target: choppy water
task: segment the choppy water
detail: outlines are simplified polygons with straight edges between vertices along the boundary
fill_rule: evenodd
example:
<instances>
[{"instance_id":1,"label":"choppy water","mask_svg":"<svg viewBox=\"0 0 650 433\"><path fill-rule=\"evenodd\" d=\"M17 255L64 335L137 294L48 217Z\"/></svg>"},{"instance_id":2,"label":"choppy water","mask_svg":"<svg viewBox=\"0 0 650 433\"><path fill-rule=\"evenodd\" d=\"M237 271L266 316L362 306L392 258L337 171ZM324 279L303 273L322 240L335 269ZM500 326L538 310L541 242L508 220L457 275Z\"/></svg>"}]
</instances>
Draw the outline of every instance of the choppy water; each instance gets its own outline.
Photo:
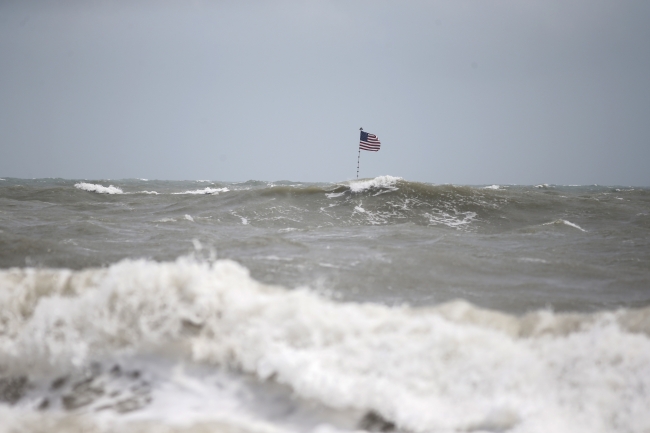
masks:
<instances>
[{"instance_id":1,"label":"choppy water","mask_svg":"<svg viewBox=\"0 0 650 433\"><path fill-rule=\"evenodd\" d=\"M0 400L1 431L348 431L358 429L377 431L649 432L650 426L650 188L579 186L476 186L432 185L387 176L341 183L165 181L123 180L2 179L0 183Z\"/></svg>"}]
</instances>

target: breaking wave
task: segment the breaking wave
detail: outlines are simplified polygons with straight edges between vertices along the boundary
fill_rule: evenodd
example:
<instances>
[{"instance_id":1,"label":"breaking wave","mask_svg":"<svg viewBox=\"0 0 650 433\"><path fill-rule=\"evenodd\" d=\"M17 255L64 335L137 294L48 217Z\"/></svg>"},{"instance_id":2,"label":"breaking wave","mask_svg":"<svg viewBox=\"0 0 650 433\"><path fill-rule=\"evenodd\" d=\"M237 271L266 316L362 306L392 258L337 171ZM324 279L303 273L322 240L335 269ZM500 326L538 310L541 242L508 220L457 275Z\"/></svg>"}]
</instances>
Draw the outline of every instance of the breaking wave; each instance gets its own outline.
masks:
<instances>
[{"instance_id":1,"label":"breaking wave","mask_svg":"<svg viewBox=\"0 0 650 433\"><path fill-rule=\"evenodd\" d=\"M201 397L200 410L185 412L183 422L218 422L210 413L226 410L210 404L206 396L220 388L236 413L245 375L252 375L258 383L287 387L298 401L311 401L333 412L362 414L356 427L368 429L369 421L407 431L464 431L645 432L650 425L650 320L650 309L605 311L593 314L557 314L544 309L520 317L482 309L460 300L433 308L390 307L374 304L340 303L306 289L293 290L261 284L250 277L247 270L233 261L201 261L186 257L163 263L146 260L126 260L104 268L82 270L21 268L0 271L0 393L15 409L0 408L7 419L17 424L28 407L58 408L67 412L98 410L113 414L128 413L128 404L157 420L172 416L164 404L172 388ZM151 353L170 362L202 366L193 378L175 370L156 376L160 362L147 361ZM138 375L127 361L140 357ZM214 374L231 374L216 385ZM130 398L113 397L113 387Z\"/></svg>"},{"instance_id":2,"label":"breaking wave","mask_svg":"<svg viewBox=\"0 0 650 433\"><path fill-rule=\"evenodd\" d=\"M227 188L214 188L206 187L204 189L173 193L171 194L181 195L185 194L190 195L216 195L222 192L227 192L230 190Z\"/></svg>"},{"instance_id":3,"label":"breaking wave","mask_svg":"<svg viewBox=\"0 0 650 433\"><path fill-rule=\"evenodd\" d=\"M579 230L583 232L587 232L587 231L579 226L578 225L566 220L560 219L558 220L543 224L544 225L565 225Z\"/></svg>"},{"instance_id":4,"label":"breaking wave","mask_svg":"<svg viewBox=\"0 0 650 433\"><path fill-rule=\"evenodd\" d=\"M81 190L103 194L124 194L123 190L121 188L110 185L107 187L103 186L103 185L82 182L74 184L75 188L81 189Z\"/></svg>"},{"instance_id":5,"label":"breaking wave","mask_svg":"<svg viewBox=\"0 0 650 433\"><path fill-rule=\"evenodd\" d=\"M380 176L374 179L351 181L349 185L351 191L356 193L376 189L392 191L398 190L396 186L397 182L404 179L387 175L385 176Z\"/></svg>"},{"instance_id":6,"label":"breaking wave","mask_svg":"<svg viewBox=\"0 0 650 433\"><path fill-rule=\"evenodd\" d=\"M228 192L228 202L236 208L227 213L248 225L282 229L358 225L379 225L409 223L417 225L446 227L464 231L517 229L533 231L543 225L549 228L572 227L587 234L589 227L583 228L583 221L594 213L608 213L608 206L618 206L627 194L643 198L646 190L594 187L570 187L539 185L532 187L491 185L475 187L446 184L438 185L408 181L396 176L385 175L370 179L363 179L327 184L307 184L285 181L273 182L250 181L242 183L219 183L200 189L180 189L186 182L148 182L155 190L142 190L141 183L111 186L81 182L74 184L77 189L103 194L145 194L156 195L158 201L180 196L197 197L206 195L215 196Z\"/></svg>"}]
</instances>

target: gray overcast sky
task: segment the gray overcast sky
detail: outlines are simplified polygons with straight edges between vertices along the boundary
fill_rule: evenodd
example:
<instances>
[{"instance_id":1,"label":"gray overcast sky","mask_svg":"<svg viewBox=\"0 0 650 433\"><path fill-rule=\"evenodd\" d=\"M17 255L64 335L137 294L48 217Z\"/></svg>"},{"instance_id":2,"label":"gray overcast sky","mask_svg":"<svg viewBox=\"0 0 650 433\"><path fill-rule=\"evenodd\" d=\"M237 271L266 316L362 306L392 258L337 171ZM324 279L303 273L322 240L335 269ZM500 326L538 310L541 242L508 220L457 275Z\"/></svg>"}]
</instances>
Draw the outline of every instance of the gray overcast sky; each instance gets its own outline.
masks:
<instances>
[{"instance_id":1,"label":"gray overcast sky","mask_svg":"<svg viewBox=\"0 0 650 433\"><path fill-rule=\"evenodd\" d=\"M0 1L0 177L130 178L171 179L339 181L355 177L359 126L381 137L381 152L361 154L361 176L394 175L417 181L466 184L521 183L650 185L650 1L615 0L291 1Z\"/></svg>"}]
</instances>

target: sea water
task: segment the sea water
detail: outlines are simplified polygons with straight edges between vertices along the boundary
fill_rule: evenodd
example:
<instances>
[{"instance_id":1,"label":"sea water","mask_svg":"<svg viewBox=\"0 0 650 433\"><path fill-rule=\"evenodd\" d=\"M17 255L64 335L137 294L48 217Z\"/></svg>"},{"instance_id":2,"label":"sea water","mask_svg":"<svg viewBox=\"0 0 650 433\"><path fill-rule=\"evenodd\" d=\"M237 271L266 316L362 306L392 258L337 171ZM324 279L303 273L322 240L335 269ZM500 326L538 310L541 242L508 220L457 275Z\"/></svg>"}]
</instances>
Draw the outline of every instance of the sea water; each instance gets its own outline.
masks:
<instances>
[{"instance_id":1,"label":"sea water","mask_svg":"<svg viewBox=\"0 0 650 433\"><path fill-rule=\"evenodd\" d=\"M0 431L303 432L393 431L404 432L650 432L650 189L618 186L500 185L475 186L435 185L383 176L336 183L123 180L1 179L0 188Z\"/></svg>"}]
</instances>

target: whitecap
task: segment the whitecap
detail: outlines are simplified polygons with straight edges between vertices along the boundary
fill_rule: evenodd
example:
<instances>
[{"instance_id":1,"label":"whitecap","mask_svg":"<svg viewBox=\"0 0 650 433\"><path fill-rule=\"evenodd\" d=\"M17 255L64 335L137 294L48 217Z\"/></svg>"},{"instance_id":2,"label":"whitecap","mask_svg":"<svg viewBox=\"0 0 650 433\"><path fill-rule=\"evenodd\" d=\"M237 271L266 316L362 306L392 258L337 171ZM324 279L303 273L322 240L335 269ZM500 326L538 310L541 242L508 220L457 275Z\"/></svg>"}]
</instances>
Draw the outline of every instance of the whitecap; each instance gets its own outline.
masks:
<instances>
[{"instance_id":1,"label":"whitecap","mask_svg":"<svg viewBox=\"0 0 650 433\"><path fill-rule=\"evenodd\" d=\"M227 188L214 188L206 187L206 188L199 190L188 191L182 192L173 193L171 194L180 195L217 195L222 192L226 192L231 191Z\"/></svg>"},{"instance_id":2,"label":"whitecap","mask_svg":"<svg viewBox=\"0 0 650 433\"><path fill-rule=\"evenodd\" d=\"M403 179L400 177L396 177L388 175L383 175L385 176L380 176L373 179L357 181L351 181L349 186L351 191L356 193L365 191L371 189L382 189L397 190L396 185L398 181Z\"/></svg>"},{"instance_id":3,"label":"whitecap","mask_svg":"<svg viewBox=\"0 0 650 433\"><path fill-rule=\"evenodd\" d=\"M519 257L521 258L517 258L517 261L521 262L536 263L548 263L546 260L537 258L523 257Z\"/></svg>"},{"instance_id":4,"label":"whitecap","mask_svg":"<svg viewBox=\"0 0 650 433\"><path fill-rule=\"evenodd\" d=\"M184 218L189 221L194 222L194 220L192 216L188 214L186 214L185 213Z\"/></svg>"},{"instance_id":5,"label":"whitecap","mask_svg":"<svg viewBox=\"0 0 650 433\"><path fill-rule=\"evenodd\" d=\"M274 255L269 255L265 256L257 257L257 258L265 260L278 261L293 261L293 258L289 257L281 257Z\"/></svg>"},{"instance_id":6,"label":"whitecap","mask_svg":"<svg viewBox=\"0 0 650 433\"><path fill-rule=\"evenodd\" d=\"M439 210L435 210L430 213L424 213L423 216L429 218L429 225L439 225L441 224L453 228L459 229L470 224L477 216L476 212L455 212L453 215L447 212Z\"/></svg>"},{"instance_id":7,"label":"whitecap","mask_svg":"<svg viewBox=\"0 0 650 433\"><path fill-rule=\"evenodd\" d=\"M77 188L86 191L98 193L103 194L123 194L123 190L121 188L110 185L107 187L103 186L103 185L81 182L74 185L76 189Z\"/></svg>"},{"instance_id":8,"label":"whitecap","mask_svg":"<svg viewBox=\"0 0 650 433\"><path fill-rule=\"evenodd\" d=\"M339 303L305 289L290 290L258 283L249 276L248 270L231 261L197 262L185 258L164 264L149 260L128 260L104 268L79 271L37 268L0 270L0 286L10 288L0 292L0 313L4 330L0 337L3 378L34 372L34 376L81 374L92 361L141 355L145 375L155 376L158 359L178 360L177 369L157 376L150 393L153 402L134 415L169 420L179 412L169 409L180 407L185 425L208 419L228 401L238 408L242 397L263 405L263 400L243 395L240 378L288 388L297 402L309 401L340 411L371 413L395 425L397 431L502 431L515 429L519 432L641 432L648 425L650 345L649 309L608 311L592 314L559 314L543 310L520 317L482 309L460 301L431 308L391 307L368 303ZM42 400L31 391L15 406L0 405L2 420L41 416L35 409ZM198 366L209 373L184 374L183 366ZM225 371L234 383L212 380L219 371ZM86 415L93 422L98 404L90 403ZM224 400L211 398L216 391L225 393Z\"/></svg>"},{"instance_id":9,"label":"whitecap","mask_svg":"<svg viewBox=\"0 0 650 433\"><path fill-rule=\"evenodd\" d=\"M242 225L248 225L249 223L248 218L244 217L240 215L235 212L231 212L232 215L241 219Z\"/></svg>"},{"instance_id":10,"label":"whitecap","mask_svg":"<svg viewBox=\"0 0 650 433\"><path fill-rule=\"evenodd\" d=\"M587 231L576 224L566 220L562 219L560 219L547 223L541 224L544 225L559 225L561 224L569 226L577 229L583 232L587 232Z\"/></svg>"},{"instance_id":11,"label":"whitecap","mask_svg":"<svg viewBox=\"0 0 650 433\"><path fill-rule=\"evenodd\" d=\"M153 195L157 195L161 194L155 191L148 191L144 190L142 191L133 192L129 193L124 193L127 194L143 194Z\"/></svg>"},{"instance_id":12,"label":"whitecap","mask_svg":"<svg viewBox=\"0 0 650 433\"><path fill-rule=\"evenodd\" d=\"M161 219L153 221L156 222L163 222L161 223L168 222L176 222L177 220L173 218L163 218Z\"/></svg>"}]
</instances>

